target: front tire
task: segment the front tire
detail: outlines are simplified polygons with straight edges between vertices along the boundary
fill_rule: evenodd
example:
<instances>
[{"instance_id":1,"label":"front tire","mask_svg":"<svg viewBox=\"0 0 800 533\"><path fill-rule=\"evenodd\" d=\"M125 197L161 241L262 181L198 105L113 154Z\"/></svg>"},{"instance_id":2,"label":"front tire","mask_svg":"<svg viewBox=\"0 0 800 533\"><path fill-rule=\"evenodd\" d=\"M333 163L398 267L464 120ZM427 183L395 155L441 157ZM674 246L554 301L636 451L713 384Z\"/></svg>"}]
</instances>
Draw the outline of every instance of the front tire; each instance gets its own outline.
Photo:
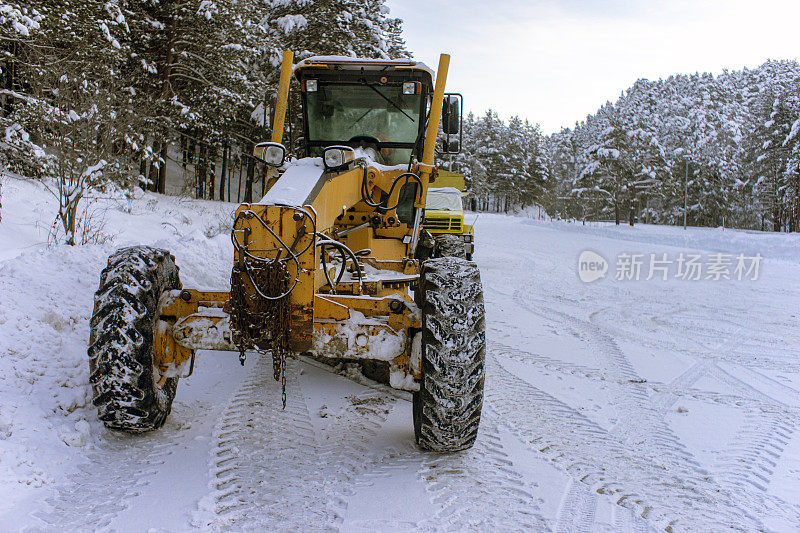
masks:
<instances>
[{"instance_id":1,"label":"front tire","mask_svg":"<svg viewBox=\"0 0 800 533\"><path fill-rule=\"evenodd\" d=\"M157 309L162 292L181 288L178 269L171 254L164 250L141 246L120 249L109 257L108 264L101 274L100 284L95 296L94 310L90 325L89 363L94 405L98 408L99 419L109 428L137 433L158 429L163 425L170 412L179 378L168 378L162 386L158 386L158 376L153 363L153 339Z\"/></svg>"},{"instance_id":2,"label":"front tire","mask_svg":"<svg viewBox=\"0 0 800 533\"><path fill-rule=\"evenodd\" d=\"M422 266L418 290L418 301L422 310L422 341L420 390L414 393L412 409L416 441L421 448L437 452L452 452L470 448L476 441L482 406L484 385L485 335L483 295L479 272L476 265L461 258L445 257L425 261Z\"/></svg>"}]
</instances>

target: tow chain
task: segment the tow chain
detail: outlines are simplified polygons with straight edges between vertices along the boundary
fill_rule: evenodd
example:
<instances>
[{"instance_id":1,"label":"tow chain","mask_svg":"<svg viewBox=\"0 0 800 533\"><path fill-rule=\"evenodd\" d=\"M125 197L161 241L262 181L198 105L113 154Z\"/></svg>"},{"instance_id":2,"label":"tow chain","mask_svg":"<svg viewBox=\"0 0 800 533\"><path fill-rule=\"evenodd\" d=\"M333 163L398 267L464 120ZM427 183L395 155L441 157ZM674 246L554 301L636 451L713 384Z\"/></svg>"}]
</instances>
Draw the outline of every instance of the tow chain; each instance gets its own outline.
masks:
<instances>
[{"instance_id":1,"label":"tow chain","mask_svg":"<svg viewBox=\"0 0 800 533\"><path fill-rule=\"evenodd\" d=\"M282 407L286 408L286 356L288 348L290 318L289 298L287 294L290 284L290 275L285 262L277 259L271 260L255 260L242 257L234 266L231 277L230 305L231 309L230 317L233 341L240 353L240 362L244 364L246 350L253 349L262 354L270 351L272 358L274 379L282 383ZM251 288L255 285L257 290L246 290L248 284Z\"/></svg>"}]
</instances>

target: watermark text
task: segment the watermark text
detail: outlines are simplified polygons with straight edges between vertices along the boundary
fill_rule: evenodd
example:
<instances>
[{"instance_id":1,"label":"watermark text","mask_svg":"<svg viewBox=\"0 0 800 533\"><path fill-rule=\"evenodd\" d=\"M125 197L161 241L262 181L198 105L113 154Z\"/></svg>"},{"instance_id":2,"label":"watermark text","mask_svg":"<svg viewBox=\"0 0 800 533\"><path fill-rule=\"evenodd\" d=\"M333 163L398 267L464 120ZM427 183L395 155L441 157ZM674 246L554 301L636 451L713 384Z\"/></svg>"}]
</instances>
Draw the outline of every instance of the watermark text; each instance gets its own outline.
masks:
<instances>
[{"instance_id":1,"label":"watermark text","mask_svg":"<svg viewBox=\"0 0 800 533\"><path fill-rule=\"evenodd\" d=\"M754 255L718 253L703 254L682 252L677 254L659 253L640 254L634 253L621 253L617 255L613 271L613 278L618 281L663 280L675 279L688 281L711 280L715 281L724 280L758 280L763 257L758 253ZM581 281L588 283L605 277L610 267L609 262L601 255L593 251L585 250L578 257L578 274Z\"/></svg>"}]
</instances>

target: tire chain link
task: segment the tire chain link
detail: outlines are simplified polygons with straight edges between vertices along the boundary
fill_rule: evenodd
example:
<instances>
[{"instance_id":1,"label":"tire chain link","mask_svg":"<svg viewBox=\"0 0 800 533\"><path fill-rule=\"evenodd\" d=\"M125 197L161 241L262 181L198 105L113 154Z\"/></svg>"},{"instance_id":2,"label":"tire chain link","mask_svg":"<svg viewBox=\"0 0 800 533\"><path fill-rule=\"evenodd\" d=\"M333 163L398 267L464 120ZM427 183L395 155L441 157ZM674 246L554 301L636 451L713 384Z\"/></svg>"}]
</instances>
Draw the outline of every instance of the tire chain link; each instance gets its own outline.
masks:
<instances>
[{"instance_id":1,"label":"tire chain link","mask_svg":"<svg viewBox=\"0 0 800 533\"><path fill-rule=\"evenodd\" d=\"M267 296L277 296L287 293L290 285L290 275L285 262L277 259L261 261L242 259L232 268L230 302L231 309L230 319L233 342L239 350L241 363L244 364L246 350L255 350L262 354L270 351L272 358L274 379L282 384L282 407L286 408L286 356L288 349L290 318L289 295L275 299L263 298L256 290L246 291L246 284L257 285L260 291Z\"/></svg>"}]
</instances>

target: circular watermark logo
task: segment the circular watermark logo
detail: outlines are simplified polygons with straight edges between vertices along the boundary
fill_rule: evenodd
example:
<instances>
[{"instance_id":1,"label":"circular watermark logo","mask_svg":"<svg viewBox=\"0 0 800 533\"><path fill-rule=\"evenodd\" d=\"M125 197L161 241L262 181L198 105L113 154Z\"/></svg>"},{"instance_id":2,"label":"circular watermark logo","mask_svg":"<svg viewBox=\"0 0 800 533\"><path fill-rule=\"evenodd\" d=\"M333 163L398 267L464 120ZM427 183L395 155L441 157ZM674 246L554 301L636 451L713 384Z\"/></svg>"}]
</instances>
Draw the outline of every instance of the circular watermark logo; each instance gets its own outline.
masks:
<instances>
[{"instance_id":1,"label":"circular watermark logo","mask_svg":"<svg viewBox=\"0 0 800 533\"><path fill-rule=\"evenodd\" d=\"M578 275L581 281L585 283L589 283L604 278L608 270L608 262L604 257L597 253L590 250L585 250L580 253L578 260Z\"/></svg>"}]
</instances>

